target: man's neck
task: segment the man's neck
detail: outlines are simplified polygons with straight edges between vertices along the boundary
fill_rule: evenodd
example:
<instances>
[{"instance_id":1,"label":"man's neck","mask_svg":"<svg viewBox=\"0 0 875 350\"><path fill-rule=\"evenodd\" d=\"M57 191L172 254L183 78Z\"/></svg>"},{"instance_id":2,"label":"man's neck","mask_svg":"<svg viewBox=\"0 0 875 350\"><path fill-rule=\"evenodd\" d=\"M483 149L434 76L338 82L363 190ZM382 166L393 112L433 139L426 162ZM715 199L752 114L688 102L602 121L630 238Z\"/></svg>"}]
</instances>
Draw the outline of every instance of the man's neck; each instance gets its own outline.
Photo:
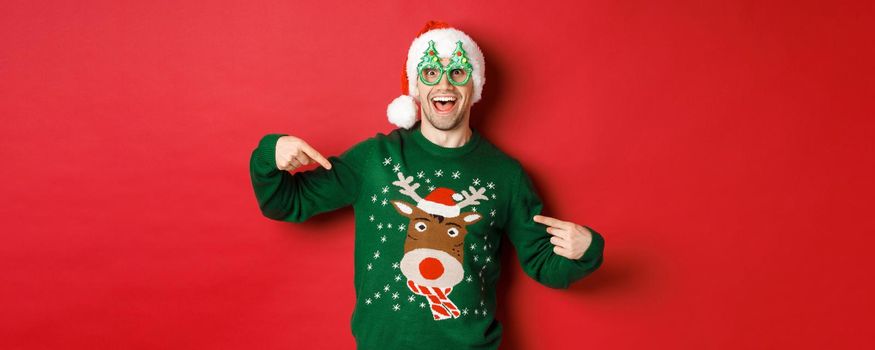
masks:
<instances>
[{"instance_id":1,"label":"man's neck","mask_svg":"<svg viewBox=\"0 0 875 350\"><path fill-rule=\"evenodd\" d=\"M467 119L461 123L457 127L451 130L441 130L436 128L426 121L420 121L420 129L423 136L434 144L444 147L453 148L461 147L469 141L472 135L472 132Z\"/></svg>"}]
</instances>

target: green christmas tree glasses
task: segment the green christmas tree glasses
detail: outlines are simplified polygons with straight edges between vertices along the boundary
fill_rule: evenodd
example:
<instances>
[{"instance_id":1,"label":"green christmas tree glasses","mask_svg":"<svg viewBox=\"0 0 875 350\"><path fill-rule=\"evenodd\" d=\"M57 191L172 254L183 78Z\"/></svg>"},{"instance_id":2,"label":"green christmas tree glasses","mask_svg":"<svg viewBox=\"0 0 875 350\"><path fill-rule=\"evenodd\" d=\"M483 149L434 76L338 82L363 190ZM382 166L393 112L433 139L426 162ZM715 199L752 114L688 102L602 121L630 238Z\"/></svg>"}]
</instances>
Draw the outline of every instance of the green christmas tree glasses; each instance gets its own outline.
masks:
<instances>
[{"instance_id":1,"label":"green christmas tree glasses","mask_svg":"<svg viewBox=\"0 0 875 350\"><path fill-rule=\"evenodd\" d=\"M455 50L451 56L449 63L445 68L441 63L434 45L434 41L429 41L429 46L423 53L423 55L417 67L419 79L422 83L430 86L438 84L445 73L448 77L448 81L452 84L458 86L464 86L470 79L473 68L469 61L466 52L462 47L462 41L457 41Z\"/></svg>"}]
</instances>

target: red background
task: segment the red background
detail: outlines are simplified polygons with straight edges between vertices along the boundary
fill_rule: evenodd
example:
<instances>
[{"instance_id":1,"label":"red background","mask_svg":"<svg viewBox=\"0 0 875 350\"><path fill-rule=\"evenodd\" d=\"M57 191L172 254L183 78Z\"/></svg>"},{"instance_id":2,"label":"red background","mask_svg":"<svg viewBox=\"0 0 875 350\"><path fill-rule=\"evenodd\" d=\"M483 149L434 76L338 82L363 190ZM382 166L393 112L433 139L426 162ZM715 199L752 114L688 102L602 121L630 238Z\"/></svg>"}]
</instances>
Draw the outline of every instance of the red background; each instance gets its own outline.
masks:
<instances>
[{"instance_id":1,"label":"red background","mask_svg":"<svg viewBox=\"0 0 875 350\"><path fill-rule=\"evenodd\" d=\"M514 255L505 254L499 317L505 327L504 349L556 348L857 348L873 342L872 216L875 49L872 2L692 1L593 1L576 5L547 5L542 1L499 5L470 1L352 5L342 1L281 2L159 1L52 2L4 1L0 7L0 205L2 274L0 330L3 348L150 348L206 349L353 348L349 324L353 303L353 216L350 208L317 216L302 225L272 221L259 213L248 174L249 155L263 134L280 131L302 137L324 154L336 155L362 139L394 129L385 118L386 105L399 94L399 76L408 45L427 18L444 19L472 35L484 49L488 69L483 101L473 106L473 125L527 167L545 201L546 214L594 227L606 237L605 263L599 271L566 290L550 290L525 276Z\"/></svg>"}]
</instances>

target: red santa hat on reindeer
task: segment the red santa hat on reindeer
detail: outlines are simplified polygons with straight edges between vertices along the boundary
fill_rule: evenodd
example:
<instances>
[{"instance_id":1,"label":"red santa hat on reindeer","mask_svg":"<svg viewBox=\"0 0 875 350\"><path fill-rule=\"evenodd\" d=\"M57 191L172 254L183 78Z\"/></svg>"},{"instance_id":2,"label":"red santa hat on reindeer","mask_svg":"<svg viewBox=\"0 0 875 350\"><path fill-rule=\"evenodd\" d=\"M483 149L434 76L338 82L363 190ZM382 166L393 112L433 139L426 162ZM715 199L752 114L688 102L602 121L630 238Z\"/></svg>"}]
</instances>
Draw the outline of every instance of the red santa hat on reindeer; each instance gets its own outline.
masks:
<instances>
[{"instance_id":1,"label":"red santa hat on reindeer","mask_svg":"<svg viewBox=\"0 0 875 350\"><path fill-rule=\"evenodd\" d=\"M463 196L449 188L442 187L438 187L417 203L417 207L431 214L440 215L444 217L456 217L460 215L460 207L458 206L456 201L461 201Z\"/></svg>"},{"instance_id":2,"label":"red santa hat on reindeer","mask_svg":"<svg viewBox=\"0 0 875 350\"><path fill-rule=\"evenodd\" d=\"M485 82L485 64L484 57L479 47L473 39L463 32L451 27L446 23L438 21L429 21L414 40L410 46L401 79L401 89L402 95L394 99L387 108L387 115L390 122L400 127L408 129L415 124L419 110L417 99L419 95L417 88L417 80L419 76L417 68L424 54L429 54L431 41L434 45L433 56L441 58L450 58L455 54L459 54L457 47L459 41L466 56L465 61L470 63L472 69L470 78L473 82L473 88L472 105L481 99L482 89Z\"/></svg>"}]
</instances>

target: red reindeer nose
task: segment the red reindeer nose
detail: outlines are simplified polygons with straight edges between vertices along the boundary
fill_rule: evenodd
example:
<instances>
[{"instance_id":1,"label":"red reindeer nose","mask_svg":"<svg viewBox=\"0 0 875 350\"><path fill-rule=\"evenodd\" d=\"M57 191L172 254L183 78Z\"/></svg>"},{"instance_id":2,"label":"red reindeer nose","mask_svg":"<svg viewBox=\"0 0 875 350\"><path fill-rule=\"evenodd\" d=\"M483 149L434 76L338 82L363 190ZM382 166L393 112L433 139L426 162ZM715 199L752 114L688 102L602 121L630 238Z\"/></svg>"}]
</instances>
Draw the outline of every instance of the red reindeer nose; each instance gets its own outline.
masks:
<instances>
[{"instance_id":1,"label":"red reindeer nose","mask_svg":"<svg viewBox=\"0 0 875 350\"><path fill-rule=\"evenodd\" d=\"M419 265L419 269L421 274L424 278L433 280L441 277L444 272L444 268L442 264L439 260L435 258L430 257L422 260Z\"/></svg>"}]
</instances>

